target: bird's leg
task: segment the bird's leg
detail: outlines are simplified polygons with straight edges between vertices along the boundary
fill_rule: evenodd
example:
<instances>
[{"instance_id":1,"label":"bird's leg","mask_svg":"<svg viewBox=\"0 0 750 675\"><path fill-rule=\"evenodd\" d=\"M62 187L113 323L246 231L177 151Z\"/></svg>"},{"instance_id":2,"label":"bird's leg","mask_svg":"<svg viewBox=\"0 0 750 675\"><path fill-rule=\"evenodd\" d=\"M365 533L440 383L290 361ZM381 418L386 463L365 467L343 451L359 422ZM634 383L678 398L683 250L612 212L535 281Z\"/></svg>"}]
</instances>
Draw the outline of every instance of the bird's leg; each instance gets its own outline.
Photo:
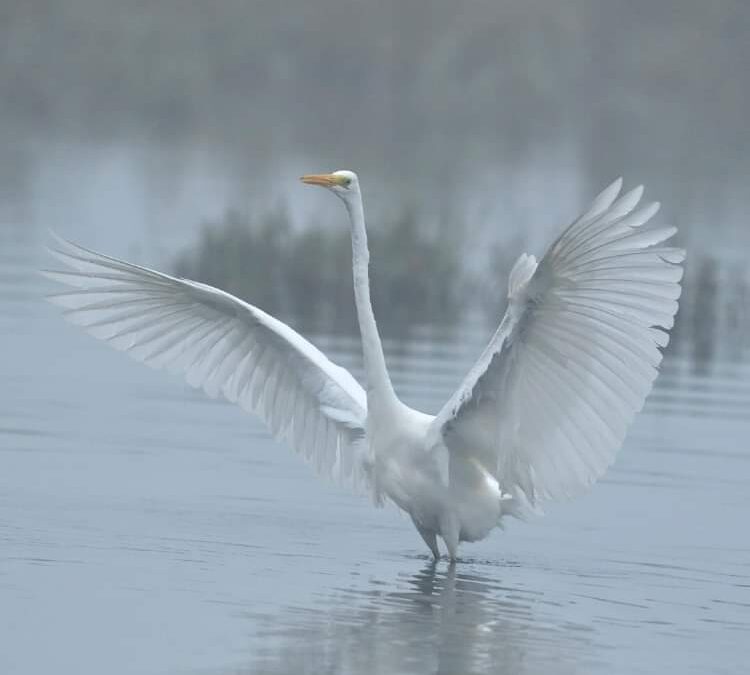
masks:
<instances>
[{"instance_id":1,"label":"bird's leg","mask_svg":"<svg viewBox=\"0 0 750 675\"><path fill-rule=\"evenodd\" d=\"M457 518L452 514L445 514L440 520L441 535L447 548L450 562L455 562L457 558L457 553L459 541L459 528Z\"/></svg>"},{"instance_id":2,"label":"bird's leg","mask_svg":"<svg viewBox=\"0 0 750 675\"><path fill-rule=\"evenodd\" d=\"M440 556L436 535L434 531L423 528L412 516L412 520L417 530L431 551L435 560L438 560Z\"/></svg>"}]
</instances>

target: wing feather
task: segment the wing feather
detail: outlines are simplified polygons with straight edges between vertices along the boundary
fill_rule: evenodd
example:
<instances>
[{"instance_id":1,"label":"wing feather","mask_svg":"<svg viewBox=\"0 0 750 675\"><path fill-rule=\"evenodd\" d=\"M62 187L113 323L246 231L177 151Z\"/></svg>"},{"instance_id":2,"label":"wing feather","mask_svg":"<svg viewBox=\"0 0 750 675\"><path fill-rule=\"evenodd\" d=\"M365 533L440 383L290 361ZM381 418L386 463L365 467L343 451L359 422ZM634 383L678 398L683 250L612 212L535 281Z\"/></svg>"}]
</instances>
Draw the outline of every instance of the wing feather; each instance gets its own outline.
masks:
<instances>
[{"instance_id":1,"label":"wing feather","mask_svg":"<svg viewBox=\"0 0 750 675\"><path fill-rule=\"evenodd\" d=\"M276 437L286 440L322 474L347 480L354 485L360 482L364 449L366 394L349 372L331 362L321 352L292 329L257 308L215 288L105 256L56 237L51 252L67 269L44 272L48 277L73 289L50 295L49 300L62 307L64 317L93 335L152 367L181 372L192 387L201 388L211 397L223 396L245 410L260 415ZM344 473L340 466L352 467Z\"/></svg>"},{"instance_id":2,"label":"wing feather","mask_svg":"<svg viewBox=\"0 0 750 675\"><path fill-rule=\"evenodd\" d=\"M652 227L649 222L659 209L658 203L638 207L644 190L640 186L618 198L622 183L618 180L601 193L586 212L561 234L538 264L532 256L522 255L510 274L508 310L494 336L462 384L436 417L431 428L434 440L443 442L452 453L472 454L495 475L503 491L522 495L528 502L573 496L599 478L611 464L633 418L642 407L656 376L678 306L684 251L662 244L676 233L676 227Z\"/></svg>"}]
</instances>

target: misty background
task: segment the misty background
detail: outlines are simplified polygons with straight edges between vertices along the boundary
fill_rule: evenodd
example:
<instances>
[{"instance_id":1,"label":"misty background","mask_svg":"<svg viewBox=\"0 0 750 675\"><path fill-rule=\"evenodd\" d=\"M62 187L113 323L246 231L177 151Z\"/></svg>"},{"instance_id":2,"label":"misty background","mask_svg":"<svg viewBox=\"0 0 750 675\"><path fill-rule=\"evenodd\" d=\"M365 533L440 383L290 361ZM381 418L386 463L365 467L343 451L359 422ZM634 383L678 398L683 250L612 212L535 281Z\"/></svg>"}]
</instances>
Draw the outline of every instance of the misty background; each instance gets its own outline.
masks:
<instances>
[{"instance_id":1,"label":"misty background","mask_svg":"<svg viewBox=\"0 0 750 675\"><path fill-rule=\"evenodd\" d=\"M500 317L508 268L523 249L541 254L547 241L617 175L625 175L626 187L645 182L648 198L662 201L661 220L680 227L679 242L689 250L685 289L674 347L703 360L718 349L737 359L747 350L748 298L746 194L750 172L750 8L742 1L669 0L603 3L592 0L353 2L338 0L181 2L6 0L0 7L0 210L5 227L49 227L88 244L220 284L266 309L318 329L355 331L348 279L348 245L343 213L323 197L295 182L300 173L352 167L361 175L373 244L374 301L386 334L407 334L408 322L452 327L474 309L491 325Z\"/></svg>"},{"instance_id":2,"label":"misty background","mask_svg":"<svg viewBox=\"0 0 750 675\"><path fill-rule=\"evenodd\" d=\"M749 660L750 548L745 532L750 511L750 336L748 190L750 179L750 4L745 0L305 0L0 0L0 504L0 673L93 673L472 673L631 675L635 673L743 673ZM313 469L275 442L258 419L194 391L178 377L140 367L70 327L42 297L62 289L36 272L56 265L46 251L50 230L100 252L216 284L287 321L361 380L362 366L351 287L351 253L346 212L331 194L299 184L300 174L343 168L357 171L362 182L372 254L373 300L395 389L408 405L437 412L469 369L501 317L509 268L523 250L537 255L611 180L624 175L626 189L645 183L645 199L663 202L657 221L679 227L676 244L688 248L683 297L668 355L642 413L637 416L616 463L590 494L462 549L459 565L432 564L410 521L315 477Z\"/></svg>"}]
</instances>

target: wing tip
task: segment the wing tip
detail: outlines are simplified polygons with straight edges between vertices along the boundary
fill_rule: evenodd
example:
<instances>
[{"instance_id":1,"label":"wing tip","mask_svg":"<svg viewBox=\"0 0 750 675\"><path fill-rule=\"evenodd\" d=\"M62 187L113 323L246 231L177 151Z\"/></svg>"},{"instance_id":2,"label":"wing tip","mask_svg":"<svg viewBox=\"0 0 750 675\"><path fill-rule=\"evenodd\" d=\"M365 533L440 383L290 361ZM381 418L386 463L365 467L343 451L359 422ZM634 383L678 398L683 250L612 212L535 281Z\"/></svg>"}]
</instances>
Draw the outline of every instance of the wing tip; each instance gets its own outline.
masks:
<instances>
[{"instance_id":1,"label":"wing tip","mask_svg":"<svg viewBox=\"0 0 750 675\"><path fill-rule=\"evenodd\" d=\"M68 249L77 247L74 243L66 239L50 228L46 228L47 237L51 240L51 243L46 245L48 251L64 252L59 249Z\"/></svg>"},{"instance_id":2,"label":"wing tip","mask_svg":"<svg viewBox=\"0 0 750 675\"><path fill-rule=\"evenodd\" d=\"M80 254L86 250L58 234L53 230L47 227L47 235L51 241L45 245L46 251L52 256L63 263L69 268L75 269L76 266L74 262L76 254Z\"/></svg>"},{"instance_id":3,"label":"wing tip","mask_svg":"<svg viewBox=\"0 0 750 675\"><path fill-rule=\"evenodd\" d=\"M37 274L44 278L57 283L61 283L69 285L64 278L65 272L61 270L55 270L43 268L36 270Z\"/></svg>"},{"instance_id":4,"label":"wing tip","mask_svg":"<svg viewBox=\"0 0 750 675\"><path fill-rule=\"evenodd\" d=\"M687 249L680 247L674 247L669 251L668 258L667 255L662 255L661 257L663 261L674 265L681 266L685 261L687 257Z\"/></svg>"},{"instance_id":5,"label":"wing tip","mask_svg":"<svg viewBox=\"0 0 750 675\"><path fill-rule=\"evenodd\" d=\"M604 203L604 209L609 208L616 198L619 196L623 186L623 176L618 176L615 180L610 183L605 189L600 192L594 200L594 204L602 202Z\"/></svg>"}]
</instances>

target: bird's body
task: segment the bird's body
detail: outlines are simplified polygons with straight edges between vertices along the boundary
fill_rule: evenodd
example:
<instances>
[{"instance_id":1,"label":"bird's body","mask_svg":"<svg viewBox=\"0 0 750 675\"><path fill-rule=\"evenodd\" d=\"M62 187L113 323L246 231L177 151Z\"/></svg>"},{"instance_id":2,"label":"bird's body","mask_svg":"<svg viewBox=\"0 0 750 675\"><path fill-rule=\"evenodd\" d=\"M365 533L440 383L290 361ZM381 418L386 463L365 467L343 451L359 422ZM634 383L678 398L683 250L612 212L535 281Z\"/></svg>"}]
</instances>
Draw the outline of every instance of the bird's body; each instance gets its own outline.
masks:
<instances>
[{"instance_id":1,"label":"bird's body","mask_svg":"<svg viewBox=\"0 0 750 675\"><path fill-rule=\"evenodd\" d=\"M326 475L369 491L377 505L389 500L409 515L435 557L439 555L437 536L443 539L450 558L455 560L459 542L483 540L507 516L521 517L539 501L572 496L598 479L612 462L629 425L651 388L677 307L684 252L661 245L676 229L645 227L659 205L636 208L642 194L640 187L618 198L619 180L598 196L587 212L563 232L540 261L523 253L508 279L508 310L482 355L447 404L434 417L410 408L398 399L390 381L370 301L367 238L358 178L350 171L302 177L304 182L328 188L344 201L351 223L355 299L362 340L367 389L288 326L255 307L206 284L177 278L96 253L61 240L52 252L70 268L47 274L75 289L52 296L72 322L147 364L183 372L188 382L214 396L220 395L263 418L275 436L289 443Z\"/></svg>"},{"instance_id":2,"label":"bird's body","mask_svg":"<svg viewBox=\"0 0 750 675\"><path fill-rule=\"evenodd\" d=\"M451 456L445 445L431 433L435 418L401 404L394 410L389 410L380 420L376 414L368 421L368 441L372 455L371 476L373 493L377 501L388 498L409 515L431 550L436 551L435 535L443 537L450 555L454 557L459 541L477 541L484 538L499 524L501 516L508 513L510 498L502 494L497 481L473 456Z\"/></svg>"}]
</instances>

